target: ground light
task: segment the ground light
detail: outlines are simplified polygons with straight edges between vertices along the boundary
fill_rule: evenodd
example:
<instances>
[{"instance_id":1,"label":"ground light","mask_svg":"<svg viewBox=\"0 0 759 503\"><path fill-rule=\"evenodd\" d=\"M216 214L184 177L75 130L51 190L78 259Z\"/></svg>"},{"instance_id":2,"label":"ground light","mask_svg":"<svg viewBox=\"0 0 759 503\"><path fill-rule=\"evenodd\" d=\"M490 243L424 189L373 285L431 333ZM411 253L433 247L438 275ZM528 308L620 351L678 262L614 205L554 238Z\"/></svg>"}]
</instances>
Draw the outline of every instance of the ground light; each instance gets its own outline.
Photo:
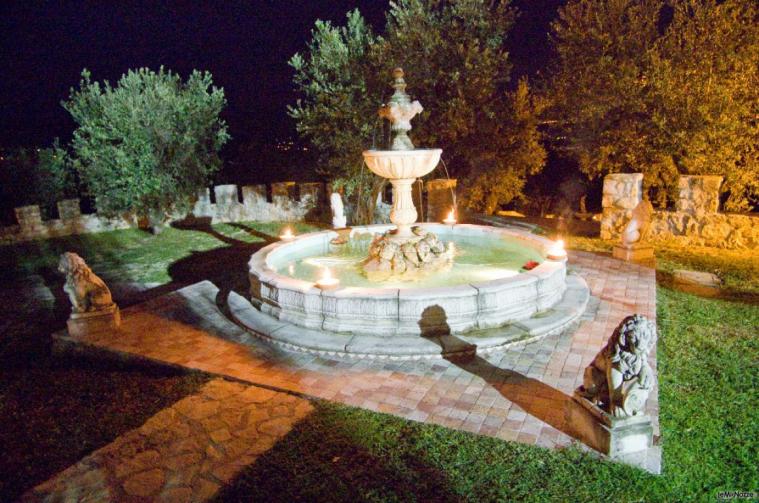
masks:
<instances>
[{"instance_id":1,"label":"ground light","mask_svg":"<svg viewBox=\"0 0 759 503\"><path fill-rule=\"evenodd\" d=\"M555 241L548 251L547 256L548 259L558 261L565 260L567 256L566 252L564 248L564 240L560 239Z\"/></svg>"},{"instance_id":2,"label":"ground light","mask_svg":"<svg viewBox=\"0 0 759 503\"><path fill-rule=\"evenodd\" d=\"M332 274L329 268L326 267L322 269L322 273L321 277L317 280L316 284L319 288L326 289L336 288L339 284L339 279L332 276Z\"/></svg>"}]
</instances>

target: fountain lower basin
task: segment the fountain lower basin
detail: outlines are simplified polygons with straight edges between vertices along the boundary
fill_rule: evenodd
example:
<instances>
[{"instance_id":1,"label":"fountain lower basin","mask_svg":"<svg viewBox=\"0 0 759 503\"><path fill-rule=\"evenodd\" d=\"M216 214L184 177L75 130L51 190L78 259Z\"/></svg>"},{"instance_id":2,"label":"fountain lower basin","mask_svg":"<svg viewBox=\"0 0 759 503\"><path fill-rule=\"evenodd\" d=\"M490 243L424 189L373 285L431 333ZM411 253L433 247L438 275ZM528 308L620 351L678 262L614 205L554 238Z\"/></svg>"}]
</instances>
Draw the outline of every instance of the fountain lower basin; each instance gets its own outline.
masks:
<instances>
[{"instance_id":1,"label":"fountain lower basin","mask_svg":"<svg viewBox=\"0 0 759 503\"><path fill-rule=\"evenodd\" d=\"M414 283L386 286L379 284L373 287L344 285L332 290L321 290L311 281L295 278L281 272L282 265L296 257L302 258L304 248L314 255L328 253L336 232L327 231L303 235L290 242L277 242L266 247L254 254L248 264L252 304L261 312L277 320L300 327L345 334L392 338L397 336L443 334L461 334L476 330L490 329L530 318L538 313L545 312L560 302L567 288L565 261L544 260L534 269L491 280L464 280L457 284L435 287L420 287ZM522 231L472 225L421 224L425 229L439 235L443 239L462 237L476 239L486 246L489 241L512 240L544 256L553 242L542 237ZM364 233L381 234L393 226L380 225L352 228L352 236Z\"/></svg>"}]
</instances>

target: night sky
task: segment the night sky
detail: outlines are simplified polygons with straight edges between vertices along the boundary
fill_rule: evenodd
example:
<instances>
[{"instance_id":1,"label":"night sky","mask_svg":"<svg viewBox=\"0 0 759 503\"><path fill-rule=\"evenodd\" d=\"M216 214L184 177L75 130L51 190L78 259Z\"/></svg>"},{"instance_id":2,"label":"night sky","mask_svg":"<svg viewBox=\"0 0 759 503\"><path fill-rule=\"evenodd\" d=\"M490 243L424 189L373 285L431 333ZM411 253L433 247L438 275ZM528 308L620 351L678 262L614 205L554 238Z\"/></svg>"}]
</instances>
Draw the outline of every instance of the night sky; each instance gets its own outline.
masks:
<instances>
[{"instance_id":1,"label":"night sky","mask_svg":"<svg viewBox=\"0 0 759 503\"><path fill-rule=\"evenodd\" d=\"M286 105L296 100L291 85L292 72L286 62L296 52L304 50L316 19L328 19L341 25L348 10L357 7L376 29L382 29L388 0L329 1L167 2L35 2L27 1L2 1L0 19L2 76L0 80L0 147L48 145L56 135L67 142L75 125L60 104L78 82L81 70L87 67L95 80L109 79L114 84L127 69L145 66L157 69L161 64L185 77L194 69L211 71L216 85L225 88L228 106L224 114L236 143L252 140L265 141L295 136L293 123L286 113ZM512 3L524 10L513 32L510 45L517 74L533 74L544 66L548 55L546 30L560 0L521 0Z\"/></svg>"}]
</instances>

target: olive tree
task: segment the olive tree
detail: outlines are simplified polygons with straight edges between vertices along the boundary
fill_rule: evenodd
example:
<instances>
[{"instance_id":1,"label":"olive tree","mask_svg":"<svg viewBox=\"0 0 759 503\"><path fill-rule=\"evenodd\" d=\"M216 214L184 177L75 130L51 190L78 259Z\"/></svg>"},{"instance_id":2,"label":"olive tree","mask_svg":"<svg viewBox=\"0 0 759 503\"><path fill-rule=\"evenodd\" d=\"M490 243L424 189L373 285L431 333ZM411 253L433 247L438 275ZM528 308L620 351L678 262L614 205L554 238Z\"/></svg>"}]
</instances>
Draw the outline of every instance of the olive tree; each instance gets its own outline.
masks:
<instances>
[{"instance_id":1,"label":"olive tree","mask_svg":"<svg viewBox=\"0 0 759 503\"><path fill-rule=\"evenodd\" d=\"M87 190L94 198L98 212L110 216L130 211L148 219L153 227L159 229L171 212L187 209L198 190L208 184L211 176L220 166L218 152L229 138L226 125L219 115L226 103L223 90L214 86L209 72L194 71L187 80L162 68L157 72L145 68L127 71L114 87L107 83L92 82L90 73L84 69L78 89L72 89L68 101L61 103L77 123L72 142L76 167Z\"/></svg>"}]
</instances>

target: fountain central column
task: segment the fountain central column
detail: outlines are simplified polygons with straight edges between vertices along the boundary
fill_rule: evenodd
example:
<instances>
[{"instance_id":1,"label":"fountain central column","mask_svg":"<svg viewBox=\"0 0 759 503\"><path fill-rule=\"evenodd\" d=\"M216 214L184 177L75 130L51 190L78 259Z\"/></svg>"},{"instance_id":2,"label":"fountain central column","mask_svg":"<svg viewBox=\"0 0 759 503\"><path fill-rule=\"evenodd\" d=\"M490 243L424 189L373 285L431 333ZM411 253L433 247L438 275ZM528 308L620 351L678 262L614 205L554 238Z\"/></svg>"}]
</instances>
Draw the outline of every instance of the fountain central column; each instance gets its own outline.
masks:
<instances>
[{"instance_id":1,"label":"fountain central column","mask_svg":"<svg viewBox=\"0 0 759 503\"><path fill-rule=\"evenodd\" d=\"M414 237L410 226L416 222L418 214L413 201L412 192L412 188L415 178L402 178L400 179L391 179L393 201L390 216L391 222L396 225L397 229L394 237L401 238L409 238Z\"/></svg>"}]
</instances>

